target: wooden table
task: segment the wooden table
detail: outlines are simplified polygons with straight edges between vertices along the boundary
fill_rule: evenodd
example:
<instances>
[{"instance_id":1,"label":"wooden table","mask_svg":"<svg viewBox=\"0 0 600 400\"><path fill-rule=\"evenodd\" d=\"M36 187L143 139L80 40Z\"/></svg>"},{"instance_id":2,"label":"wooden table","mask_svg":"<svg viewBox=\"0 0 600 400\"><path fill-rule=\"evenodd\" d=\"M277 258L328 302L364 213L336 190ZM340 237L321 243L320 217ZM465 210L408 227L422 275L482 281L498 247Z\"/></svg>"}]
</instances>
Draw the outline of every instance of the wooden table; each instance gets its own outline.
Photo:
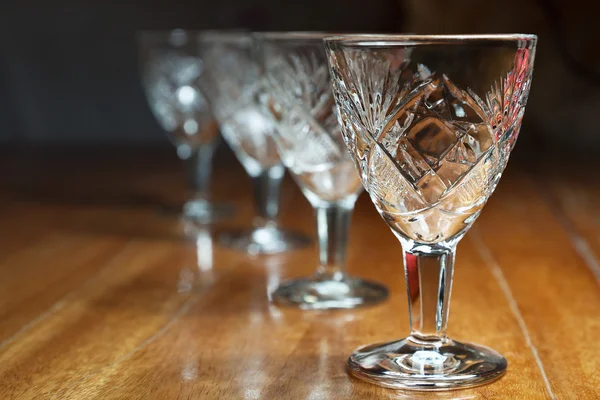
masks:
<instances>
[{"instance_id":1,"label":"wooden table","mask_svg":"<svg viewBox=\"0 0 600 400\"><path fill-rule=\"evenodd\" d=\"M193 237L184 234L175 206L186 198L180 165L170 154L134 151L125 156L107 152L95 156L84 153L69 157L11 152L3 156L0 166L7 179L0 200L0 399L411 399L415 398L600 399L600 232L599 183L591 168L539 174L513 164L472 230L459 245L449 327L451 337L489 345L503 354L509 361L508 373L496 383L474 389L429 395L382 389L353 379L344 372L347 356L359 345L404 337L409 331L400 246L375 211L367 196L360 197L354 217L349 248L349 272L387 284L392 292L388 302L371 308L334 312L306 312L269 305L268 292L283 279L311 274L317 262L315 246L275 256L252 257L221 248L211 239L219 232L248 225L252 214L249 180L231 156L223 155L215 174L215 198L235 200L237 217ZM310 206L289 179L284 185L282 225L315 236Z\"/></svg>"}]
</instances>

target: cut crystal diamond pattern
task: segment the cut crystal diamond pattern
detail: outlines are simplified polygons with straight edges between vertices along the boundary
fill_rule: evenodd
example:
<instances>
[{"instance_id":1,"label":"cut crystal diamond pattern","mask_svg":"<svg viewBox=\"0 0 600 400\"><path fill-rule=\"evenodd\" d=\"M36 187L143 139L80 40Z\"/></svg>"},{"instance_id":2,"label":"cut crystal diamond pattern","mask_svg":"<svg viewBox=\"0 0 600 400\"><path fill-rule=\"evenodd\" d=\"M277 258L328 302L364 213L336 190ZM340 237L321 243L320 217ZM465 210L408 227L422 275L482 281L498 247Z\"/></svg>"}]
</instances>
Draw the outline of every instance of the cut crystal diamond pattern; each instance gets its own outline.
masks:
<instances>
[{"instance_id":1,"label":"cut crystal diamond pattern","mask_svg":"<svg viewBox=\"0 0 600 400\"><path fill-rule=\"evenodd\" d=\"M529 49L518 50L513 68L481 98L469 88L464 90L456 86L447 75L439 74L422 64L413 65L410 61L410 50L401 48L369 53L353 49L330 51L330 63L336 100L340 110L340 121L345 139L358 167L364 184L380 212L393 229L401 235L423 242L433 242L448 238L466 230L465 226L472 223L495 188L518 134L529 87L531 70Z\"/></svg>"},{"instance_id":2,"label":"cut crystal diamond pattern","mask_svg":"<svg viewBox=\"0 0 600 400\"><path fill-rule=\"evenodd\" d=\"M418 85L409 101L392 115L386 126L379 134L377 140L399 167L399 172L410 182L412 186L427 203L433 204L440 200L459 179L483 157L485 153L493 144L495 138L482 118L485 113L467 94L454 86L447 77L437 78L429 73L427 81Z\"/></svg>"}]
</instances>

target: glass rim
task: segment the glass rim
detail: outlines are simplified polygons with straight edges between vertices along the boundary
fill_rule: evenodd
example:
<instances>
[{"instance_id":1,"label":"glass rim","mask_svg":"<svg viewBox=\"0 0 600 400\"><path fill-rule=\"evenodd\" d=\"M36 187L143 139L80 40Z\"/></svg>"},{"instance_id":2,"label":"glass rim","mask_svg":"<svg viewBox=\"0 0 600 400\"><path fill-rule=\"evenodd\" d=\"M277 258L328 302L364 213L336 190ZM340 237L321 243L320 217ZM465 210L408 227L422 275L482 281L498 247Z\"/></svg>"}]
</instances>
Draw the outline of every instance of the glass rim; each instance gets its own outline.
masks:
<instances>
[{"instance_id":1,"label":"glass rim","mask_svg":"<svg viewBox=\"0 0 600 400\"><path fill-rule=\"evenodd\" d=\"M174 35L181 35L186 36L193 41L194 40L202 40L202 38L206 38L206 40L218 40L227 37L232 41L234 37L245 38L249 38L251 34L250 32L241 30L211 30L195 29L175 28L173 29L140 29L135 31L136 39L140 42L168 42L172 39Z\"/></svg>"},{"instance_id":2,"label":"glass rim","mask_svg":"<svg viewBox=\"0 0 600 400\"><path fill-rule=\"evenodd\" d=\"M138 29L134 32L139 35L139 34L150 35L155 35L170 34L175 32L188 33L199 33L203 31L200 29L173 28L172 29L168 28L164 29Z\"/></svg>"},{"instance_id":3,"label":"glass rim","mask_svg":"<svg viewBox=\"0 0 600 400\"><path fill-rule=\"evenodd\" d=\"M201 31L198 31L177 28L173 29L144 29L136 30L135 34L138 41L169 41L173 34L177 34L194 35Z\"/></svg>"},{"instance_id":4,"label":"glass rim","mask_svg":"<svg viewBox=\"0 0 600 400\"><path fill-rule=\"evenodd\" d=\"M199 29L173 28L167 28L165 29L137 29L135 32L136 36L141 37L165 37L174 34L182 34L193 35L200 34L206 31Z\"/></svg>"},{"instance_id":5,"label":"glass rim","mask_svg":"<svg viewBox=\"0 0 600 400\"><path fill-rule=\"evenodd\" d=\"M338 45L352 47L378 47L411 46L443 44L493 43L498 44L526 41L534 44L537 40L537 35L531 34L512 33L510 34L468 34L434 35L402 34L362 34L336 35L328 36L323 39L326 44L331 45Z\"/></svg>"},{"instance_id":6,"label":"glass rim","mask_svg":"<svg viewBox=\"0 0 600 400\"><path fill-rule=\"evenodd\" d=\"M323 39L327 37L336 37L344 35L338 32L316 31L261 31L259 32L253 32L253 36L261 40L277 41L280 40L287 40L291 39L296 40L314 40Z\"/></svg>"},{"instance_id":7,"label":"glass rim","mask_svg":"<svg viewBox=\"0 0 600 400\"><path fill-rule=\"evenodd\" d=\"M212 42L225 43L241 43L249 41L252 39L252 32L243 30L206 30L202 31L198 31L197 34L198 41L202 42L206 42L208 41Z\"/></svg>"}]
</instances>

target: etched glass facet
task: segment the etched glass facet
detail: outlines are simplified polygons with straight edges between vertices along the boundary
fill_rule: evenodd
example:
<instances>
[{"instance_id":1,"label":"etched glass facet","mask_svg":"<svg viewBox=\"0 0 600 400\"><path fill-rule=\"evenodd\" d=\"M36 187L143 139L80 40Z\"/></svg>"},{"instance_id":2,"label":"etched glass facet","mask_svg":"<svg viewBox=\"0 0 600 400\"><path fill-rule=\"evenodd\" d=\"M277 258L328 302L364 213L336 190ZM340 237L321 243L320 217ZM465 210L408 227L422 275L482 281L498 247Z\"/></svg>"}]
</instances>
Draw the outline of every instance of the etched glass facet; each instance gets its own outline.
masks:
<instances>
[{"instance_id":1,"label":"etched glass facet","mask_svg":"<svg viewBox=\"0 0 600 400\"><path fill-rule=\"evenodd\" d=\"M455 247L476 219L498 183L518 135L530 86L536 38L529 35L438 36L360 36L325 39L343 135L364 185L377 209L402 244L409 297L412 331L407 339L389 344L356 351L349 361L351 371L360 377L386 386L425 389L439 389L474 385L501 376L506 366L505 359L491 350L451 341L445 335ZM453 360L451 365L436 365L435 360ZM392 354L396 354L393 364L387 364ZM421 368L412 364L418 357ZM424 362L422 354L429 354Z\"/></svg>"}]
</instances>

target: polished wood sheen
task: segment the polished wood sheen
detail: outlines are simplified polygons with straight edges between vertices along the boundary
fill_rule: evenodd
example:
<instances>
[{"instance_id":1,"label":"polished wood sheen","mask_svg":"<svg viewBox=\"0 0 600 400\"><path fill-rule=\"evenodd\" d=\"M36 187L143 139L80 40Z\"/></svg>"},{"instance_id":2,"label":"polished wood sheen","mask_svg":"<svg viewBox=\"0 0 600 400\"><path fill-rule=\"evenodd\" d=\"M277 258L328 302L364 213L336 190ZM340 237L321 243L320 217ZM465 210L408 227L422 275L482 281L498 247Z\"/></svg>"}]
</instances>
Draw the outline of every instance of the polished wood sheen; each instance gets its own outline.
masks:
<instances>
[{"instance_id":1,"label":"polished wood sheen","mask_svg":"<svg viewBox=\"0 0 600 400\"><path fill-rule=\"evenodd\" d=\"M458 247L448 334L457 339L484 344L501 352L509 362L508 372L498 382L472 389L431 394L383 389L351 378L345 371L346 358L357 346L400 338L409 333L401 247L364 195L358 202L351 230L348 261L350 273L384 283L390 288L390 300L378 306L348 311L308 312L270 305L269 294L283 279L313 274L317 260L316 246L279 255L254 257L221 248L216 241L219 232L248 226L253 213L249 180L228 154L218 155L214 186L215 199L234 201L238 211L234 218L209 228L184 226L176 210L185 198L183 168L175 159L161 153L134 151L127 154L105 152L103 156L7 153L2 161L3 171L13 171L0 196L0 399L501 399L600 399L600 262L600 209L597 202L600 192L596 177L557 171L552 180L528 168L511 167L478 221ZM310 207L291 180L284 181L281 225L315 236L314 218Z\"/></svg>"}]
</instances>

